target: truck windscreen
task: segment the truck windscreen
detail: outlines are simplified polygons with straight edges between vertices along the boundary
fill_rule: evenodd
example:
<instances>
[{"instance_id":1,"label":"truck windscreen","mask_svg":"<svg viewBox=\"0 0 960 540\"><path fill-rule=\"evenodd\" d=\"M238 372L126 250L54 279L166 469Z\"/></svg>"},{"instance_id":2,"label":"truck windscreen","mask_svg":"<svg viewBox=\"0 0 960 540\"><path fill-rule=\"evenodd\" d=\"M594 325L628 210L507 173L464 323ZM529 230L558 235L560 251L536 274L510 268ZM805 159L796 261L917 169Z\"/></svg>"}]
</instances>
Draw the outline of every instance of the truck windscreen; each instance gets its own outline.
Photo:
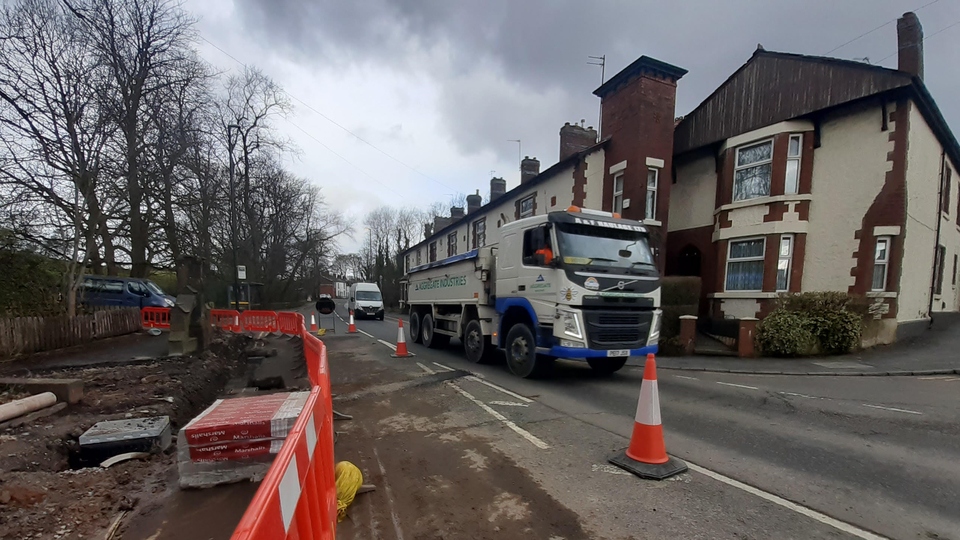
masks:
<instances>
[{"instance_id":1,"label":"truck windscreen","mask_svg":"<svg viewBox=\"0 0 960 540\"><path fill-rule=\"evenodd\" d=\"M627 267L639 265L652 266L654 262L646 235L638 232L564 223L557 226L557 234L559 245L559 254L565 264L580 265L597 265Z\"/></svg>"}]
</instances>

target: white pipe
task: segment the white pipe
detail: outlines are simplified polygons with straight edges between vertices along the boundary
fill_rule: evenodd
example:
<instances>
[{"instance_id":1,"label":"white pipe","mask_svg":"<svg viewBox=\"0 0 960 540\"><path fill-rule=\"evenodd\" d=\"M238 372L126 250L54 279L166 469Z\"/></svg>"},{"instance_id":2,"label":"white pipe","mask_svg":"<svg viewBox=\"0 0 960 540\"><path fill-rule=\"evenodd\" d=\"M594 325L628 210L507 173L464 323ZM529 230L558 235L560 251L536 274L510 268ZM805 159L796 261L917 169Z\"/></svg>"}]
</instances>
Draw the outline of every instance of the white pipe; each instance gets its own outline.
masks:
<instances>
[{"instance_id":1,"label":"white pipe","mask_svg":"<svg viewBox=\"0 0 960 540\"><path fill-rule=\"evenodd\" d=\"M0 422L6 421L34 411L36 411L54 405L57 401L56 395L50 391L39 394L0 405Z\"/></svg>"}]
</instances>

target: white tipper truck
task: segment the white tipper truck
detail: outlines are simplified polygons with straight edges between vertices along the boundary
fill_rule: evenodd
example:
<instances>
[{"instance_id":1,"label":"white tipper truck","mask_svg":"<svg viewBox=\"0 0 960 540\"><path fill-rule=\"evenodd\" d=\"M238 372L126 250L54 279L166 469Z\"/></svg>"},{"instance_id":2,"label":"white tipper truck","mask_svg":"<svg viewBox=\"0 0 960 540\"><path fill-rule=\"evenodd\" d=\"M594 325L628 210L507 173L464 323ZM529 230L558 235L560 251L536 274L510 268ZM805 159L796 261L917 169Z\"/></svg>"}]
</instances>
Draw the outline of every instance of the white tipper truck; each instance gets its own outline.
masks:
<instances>
[{"instance_id":1,"label":"white tipper truck","mask_svg":"<svg viewBox=\"0 0 960 540\"><path fill-rule=\"evenodd\" d=\"M584 360L597 372L611 373L620 369L630 356L641 356L657 351L661 317L659 276L649 244L648 230L639 222L623 219L614 214L572 207L568 209L518 220L487 233L488 244L472 251L409 269L402 282L409 311L411 340L433 348L445 347L452 336L461 340L468 360L479 363L489 359L495 348L504 351L510 372L525 378L545 374L556 358Z\"/></svg>"}]
</instances>

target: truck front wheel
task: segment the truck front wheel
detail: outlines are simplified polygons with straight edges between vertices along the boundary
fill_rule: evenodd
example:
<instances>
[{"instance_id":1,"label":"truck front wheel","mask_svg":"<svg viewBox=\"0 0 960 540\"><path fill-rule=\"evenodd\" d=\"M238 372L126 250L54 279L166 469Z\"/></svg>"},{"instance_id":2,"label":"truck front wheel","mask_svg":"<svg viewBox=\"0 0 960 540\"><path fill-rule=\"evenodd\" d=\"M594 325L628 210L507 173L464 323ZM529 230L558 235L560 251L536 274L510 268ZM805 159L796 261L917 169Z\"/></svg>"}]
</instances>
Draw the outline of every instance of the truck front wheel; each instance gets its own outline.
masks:
<instances>
[{"instance_id":1,"label":"truck front wheel","mask_svg":"<svg viewBox=\"0 0 960 540\"><path fill-rule=\"evenodd\" d=\"M422 320L421 313L413 309L410 314L409 321L411 338L410 338L413 343L422 343L421 326Z\"/></svg>"},{"instance_id":2,"label":"truck front wheel","mask_svg":"<svg viewBox=\"0 0 960 540\"><path fill-rule=\"evenodd\" d=\"M469 361L473 363L484 363L488 361L491 353L491 341L489 336L484 336L480 321L473 319L468 322L465 328L463 336L463 342L466 356Z\"/></svg>"},{"instance_id":3,"label":"truck front wheel","mask_svg":"<svg viewBox=\"0 0 960 540\"><path fill-rule=\"evenodd\" d=\"M533 332L526 324L516 324L508 331L506 343L506 356L508 367L513 374L525 378L534 378L544 375L549 369L552 364L552 359L547 357L538 357L536 353L536 344Z\"/></svg>"},{"instance_id":4,"label":"truck front wheel","mask_svg":"<svg viewBox=\"0 0 960 540\"><path fill-rule=\"evenodd\" d=\"M621 369L627 363L627 358L615 358L611 359L599 358L597 359L588 359L588 363L594 372L601 375L609 375Z\"/></svg>"}]
</instances>

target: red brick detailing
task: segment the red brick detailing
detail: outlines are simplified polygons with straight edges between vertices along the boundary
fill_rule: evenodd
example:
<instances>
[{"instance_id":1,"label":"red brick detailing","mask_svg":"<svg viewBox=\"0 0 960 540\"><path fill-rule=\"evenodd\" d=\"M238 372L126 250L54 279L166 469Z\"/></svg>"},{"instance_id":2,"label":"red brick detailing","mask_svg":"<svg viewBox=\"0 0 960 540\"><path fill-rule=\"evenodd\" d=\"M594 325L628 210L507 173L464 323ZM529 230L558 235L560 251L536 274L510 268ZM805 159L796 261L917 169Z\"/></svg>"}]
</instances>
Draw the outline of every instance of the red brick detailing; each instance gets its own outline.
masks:
<instances>
[{"instance_id":1,"label":"red brick detailing","mask_svg":"<svg viewBox=\"0 0 960 540\"><path fill-rule=\"evenodd\" d=\"M797 202L795 207L798 214L799 220L804 221L809 221L810 201L806 200Z\"/></svg>"},{"instance_id":2,"label":"red brick detailing","mask_svg":"<svg viewBox=\"0 0 960 540\"><path fill-rule=\"evenodd\" d=\"M757 320L740 320L739 336L737 340L738 352L738 356L742 358L751 358L756 356L754 348L754 339L756 334Z\"/></svg>"},{"instance_id":3,"label":"red brick detailing","mask_svg":"<svg viewBox=\"0 0 960 540\"><path fill-rule=\"evenodd\" d=\"M582 206L585 200L587 184L586 177L587 163L585 158L578 161L574 168L573 177L572 200L572 204L576 206Z\"/></svg>"},{"instance_id":4,"label":"red brick detailing","mask_svg":"<svg viewBox=\"0 0 960 540\"><path fill-rule=\"evenodd\" d=\"M777 305L778 301L777 299L764 298L766 299L757 299L757 301L760 309L756 312L755 317L761 320L773 312Z\"/></svg>"},{"instance_id":5,"label":"red brick detailing","mask_svg":"<svg viewBox=\"0 0 960 540\"><path fill-rule=\"evenodd\" d=\"M557 206L556 205L556 196L552 196L551 199L551 207Z\"/></svg>"},{"instance_id":6,"label":"red brick detailing","mask_svg":"<svg viewBox=\"0 0 960 540\"><path fill-rule=\"evenodd\" d=\"M714 292L721 292L725 290L726 265L728 250L728 240L721 240L715 243L716 248L715 281Z\"/></svg>"},{"instance_id":7,"label":"red brick detailing","mask_svg":"<svg viewBox=\"0 0 960 540\"><path fill-rule=\"evenodd\" d=\"M813 131L803 132L801 159L798 187L798 192L802 194L811 194L814 160L814 135Z\"/></svg>"},{"instance_id":8,"label":"red brick detailing","mask_svg":"<svg viewBox=\"0 0 960 540\"><path fill-rule=\"evenodd\" d=\"M732 227L732 222L729 217L730 211L728 210L721 210L717 215L717 220L719 224L720 229L728 228Z\"/></svg>"},{"instance_id":9,"label":"red brick detailing","mask_svg":"<svg viewBox=\"0 0 960 540\"><path fill-rule=\"evenodd\" d=\"M602 133L610 139L605 151L605 162L611 164L627 160L627 168L623 171L624 187L624 199L631 199L631 206L623 212L625 218L639 220L645 217L647 158L662 159L664 163L660 176L656 214L665 231L668 224L668 218L673 152L673 138L676 90L676 81L650 73L643 73L606 95L602 101ZM603 195L603 208L609 211L612 204L613 175L604 170ZM664 257L660 257L659 265L662 272ZM663 245L654 245L661 250Z\"/></svg>"},{"instance_id":10,"label":"red brick detailing","mask_svg":"<svg viewBox=\"0 0 960 540\"><path fill-rule=\"evenodd\" d=\"M783 195L785 190L785 180L787 147L789 142L790 133L781 133L774 136L773 141L773 154L771 175L771 196Z\"/></svg>"},{"instance_id":11,"label":"red brick detailing","mask_svg":"<svg viewBox=\"0 0 960 540\"><path fill-rule=\"evenodd\" d=\"M893 128L889 133L889 140L894 141L894 150L888 153L888 158L892 163L892 169L886 173L885 183L862 219L862 226L859 232L859 245L855 255L857 262L851 273L855 278L855 284L848 289L849 294L863 295L869 291L872 285L873 261L876 240L872 232L875 226L896 226L905 227L906 213L906 161L908 142L910 101L906 98L899 98L896 103L896 110L891 113ZM887 290L895 291L898 283L902 265L903 247L903 234L892 238L887 283ZM884 317L892 318L896 316L897 309L896 302L891 302L890 312Z\"/></svg>"},{"instance_id":12,"label":"red brick detailing","mask_svg":"<svg viewBox=\"0 0 960 540\"><path fill-rule=\"evenodd\" d=\"M763 220L765 222L783 221L784 216L790 206L785 202L774 202L767 205L768 211Z\"/></svg>"},{"instance_id":13,"label":"red brick detailing","mask_svg":"<svg viewBox=\"0 0 960 540\"><path fill-rule=\"evenodd\" d=\"M681 318L680 323L680 331L679 336L681 349L685 355L692 355L695 348L697 318L689 318L687 319Z\"/></svg>"},{"instance_id":14,"label":"red brick detailing","mask_svg":"<svg viewBox=\"0 0 960 540\"><path fill-rule=\"evenodd\" d=\"M779 234L766 235L764 259L764 267L762 291L767 292L776 292L776 280L779 244L780 238Z\"/></svg>"},{"instance_id":15,"label":"red brick detailing","mask_svg":"<svg viewBox=\"0 0 960 540\"><path fill-rule=\"evenodd\" d=\"M700 268L701 286L701 295L699 307L700 316L709 316L709 305L707 294L718 292L716 275L717 269L717 254L718 244L713 243L712 239L713 229L712 225L696 228L670 232L667 236L665 259L666 259L666 275L679 275L682 269L681 254L691 247L699 251L701 260Z\"/></svg>"},{"instance_id":16,"label":"red brick detailing","mask_svg":"<svg viewBox=\"0 0 960 540\"><path fill-rule=\"evenodd\" d=\"M727 149L718 157L718 188L716 194L716 208L732 203L733 180L735 159L735 149Z\"/></svg>"}]
</instances>

